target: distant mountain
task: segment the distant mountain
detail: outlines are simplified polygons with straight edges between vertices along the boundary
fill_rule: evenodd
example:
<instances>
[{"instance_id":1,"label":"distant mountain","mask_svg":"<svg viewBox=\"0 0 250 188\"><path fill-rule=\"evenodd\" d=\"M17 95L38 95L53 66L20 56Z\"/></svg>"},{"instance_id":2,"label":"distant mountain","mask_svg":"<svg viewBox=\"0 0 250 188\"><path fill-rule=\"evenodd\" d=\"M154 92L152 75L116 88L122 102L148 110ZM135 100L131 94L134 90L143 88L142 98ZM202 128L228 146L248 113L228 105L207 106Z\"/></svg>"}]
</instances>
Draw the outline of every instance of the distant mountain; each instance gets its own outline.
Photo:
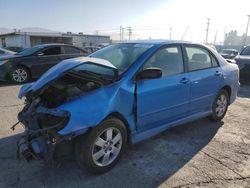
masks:
<instances>
[{"instance_id":1,"label":"distant mountain","mask_svg":"<svg viewBox=\"0 0 250 188\"><path fill-rule=\"evenodd\" d=\"M55 31L43 28L37 27L26 27L24 28L19 29L17 27L16 30L17 31L26 32L58 32L60 31ZM15 29L5 28L1 28L0 26L0 34L8 33L13 32L15 31Z\"/></svg>"}]
</instances>

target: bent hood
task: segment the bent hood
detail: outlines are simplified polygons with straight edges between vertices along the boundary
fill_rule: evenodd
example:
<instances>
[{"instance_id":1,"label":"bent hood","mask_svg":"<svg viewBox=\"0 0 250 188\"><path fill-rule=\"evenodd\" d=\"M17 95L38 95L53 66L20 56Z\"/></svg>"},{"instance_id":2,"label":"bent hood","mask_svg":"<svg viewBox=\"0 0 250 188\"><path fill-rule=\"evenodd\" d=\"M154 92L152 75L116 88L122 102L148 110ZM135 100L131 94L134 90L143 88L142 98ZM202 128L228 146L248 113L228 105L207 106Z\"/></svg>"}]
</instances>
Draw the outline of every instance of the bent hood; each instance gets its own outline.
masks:
<instances>
[{"instance_id":1,"label":"bent hood","mask_svg":"<svg viewBox=\"0 0 250 188\"><path fill-rule=\"evenodd\" d=\"M46 85L50 82L54 80L67 72L72 69L82 64L87 63L91 63L103 66L108 68L115 69L113 70L117 71L117 69L113 64L106 60L98 58L84 57L79 57L77 58L65 60L54 66L46 72L35 82L27 84L21 87L20 92L19 90L18 98L20 98L20 99L24 96L29 92L34 92L40 89Z\"/></svg>"}]
</instances>

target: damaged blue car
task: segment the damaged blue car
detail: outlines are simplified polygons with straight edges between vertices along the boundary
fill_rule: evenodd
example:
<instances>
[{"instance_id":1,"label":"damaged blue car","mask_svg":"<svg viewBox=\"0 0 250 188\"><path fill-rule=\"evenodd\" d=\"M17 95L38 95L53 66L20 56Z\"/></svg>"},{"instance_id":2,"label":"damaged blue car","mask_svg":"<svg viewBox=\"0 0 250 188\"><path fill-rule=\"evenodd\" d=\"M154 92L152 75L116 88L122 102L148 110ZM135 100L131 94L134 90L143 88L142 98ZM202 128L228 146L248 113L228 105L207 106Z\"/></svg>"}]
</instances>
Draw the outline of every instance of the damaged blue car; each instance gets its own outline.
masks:
<instances>
[{"instance_id":1,"label":"damaged blue car","mask_svg":"<svg viewBox=\"0 0 250 188\"><path fill-rule=\"evenodd\" d=\"M19 91L19 98L25 97L25 106L18 116L19 121L25 126L25 135L19 140L18 153L28 160L33 158L50 159L57 144L66 140L74 141L75 154L79 164L83 165L92 173L104 173L116 165L129 142L133 144L155 135L171 127L183 124L206 116L215 121L220 121L225 115L229 106L236 98L239 85L239 71L237 65L228 63L217 53L204 45L178 41L150 41L119 43L108 46L92 54L88 57L80 57L63 61L49 70L36 82L24 85Z\"/></svg>"}]
</instances>

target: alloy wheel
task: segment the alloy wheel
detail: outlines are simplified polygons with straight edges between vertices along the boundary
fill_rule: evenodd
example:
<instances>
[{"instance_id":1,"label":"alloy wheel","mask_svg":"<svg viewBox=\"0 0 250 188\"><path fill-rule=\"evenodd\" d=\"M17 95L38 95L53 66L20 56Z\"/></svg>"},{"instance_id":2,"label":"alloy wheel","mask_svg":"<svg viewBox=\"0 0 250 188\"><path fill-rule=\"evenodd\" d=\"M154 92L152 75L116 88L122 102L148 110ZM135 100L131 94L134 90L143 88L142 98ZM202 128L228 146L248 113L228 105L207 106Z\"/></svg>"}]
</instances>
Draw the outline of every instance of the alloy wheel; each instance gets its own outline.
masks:
<instances>
[{"instance_id":1,"label":"alloy wheel","mask_svg":"<svg viewBox=\"0 0 250 188\"><path fill-rule=\"evenodd\" d=\"M122 137L121 132L116 128L112 127L103 131L97 138L93 146L92 151L92 158L94 162L97 166L103 167L107 166L113 162L118 156L121 150L122 144Z\"/></svg>"},{"instance_id":2,"label":"alloy wheel","mask_svg":"<svg viewBox=\"0 0 250 188\"><path fill-rule=\"evenodd\" d=\"M223 116L227 108L227 97L223 94L222 94L218 97L216 105L216 110L215 108L217 116L219 117Z\"/></svg>"},{"instance_id":3,"label":"alloy wheel","mask_svg":"<svg viewBox=\"0 0 250 188\"><path fill-rule=\"evenodd\" d=\"M14 70L12 74L13 80L19 83L25 82L26 81L28 77L28 72L27 74L26 70L19 68L15 70Z\"/></svg>"}]
</instances>

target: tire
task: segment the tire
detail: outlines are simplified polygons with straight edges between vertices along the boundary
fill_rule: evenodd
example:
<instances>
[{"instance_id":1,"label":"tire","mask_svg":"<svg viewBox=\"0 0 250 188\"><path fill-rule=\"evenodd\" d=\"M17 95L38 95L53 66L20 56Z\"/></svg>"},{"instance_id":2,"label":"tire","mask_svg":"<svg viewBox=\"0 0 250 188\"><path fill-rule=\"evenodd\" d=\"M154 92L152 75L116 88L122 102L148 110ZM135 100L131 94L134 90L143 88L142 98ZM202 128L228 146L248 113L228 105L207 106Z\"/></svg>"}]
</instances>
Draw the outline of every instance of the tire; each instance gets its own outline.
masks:
<instances>
[{"instance_id":1,"label":"tire","mask_svg":"<svg viewBox=\"0 0 250 188\"><path fill-rule=\"evenodd\" d=\"M17 66L13 67L13 68L9 74L10 79L12 82L20 84L21 83L25 83L29 81L31 76L30 72L26 67L22 66Z\"/></svg>"},{"instance_id":2,"label":"tire","mask_svg":"<svg viewBox=\"0 0 250 188\"><path fill-rule=\"evenodd\" d=\"M84 168L85 167L89 173L94 174L99 174L104 173L112 169L117 163L121 157L123 152L124 152L127 144L127 130L125 126L122 121L116 118L111 118L104 121L98 126L91 130L89 134L85 137L81 137L76 140L75 147L75 151L76 159L79 165Z\"/></svg>"},{"instance_id":3,"label":"tire","mask_svg":"<svg viewBox=\"0 0 250 188\"><path fill-rule=\"evenodd\" d=\"M213 103L212 110L212 115L210 117L211 120L214 121L219 121L223 119L226 114L229 104L229 96L227 91L225 90L221 90L215 99Z\"/></svg>"}]
</instances>

